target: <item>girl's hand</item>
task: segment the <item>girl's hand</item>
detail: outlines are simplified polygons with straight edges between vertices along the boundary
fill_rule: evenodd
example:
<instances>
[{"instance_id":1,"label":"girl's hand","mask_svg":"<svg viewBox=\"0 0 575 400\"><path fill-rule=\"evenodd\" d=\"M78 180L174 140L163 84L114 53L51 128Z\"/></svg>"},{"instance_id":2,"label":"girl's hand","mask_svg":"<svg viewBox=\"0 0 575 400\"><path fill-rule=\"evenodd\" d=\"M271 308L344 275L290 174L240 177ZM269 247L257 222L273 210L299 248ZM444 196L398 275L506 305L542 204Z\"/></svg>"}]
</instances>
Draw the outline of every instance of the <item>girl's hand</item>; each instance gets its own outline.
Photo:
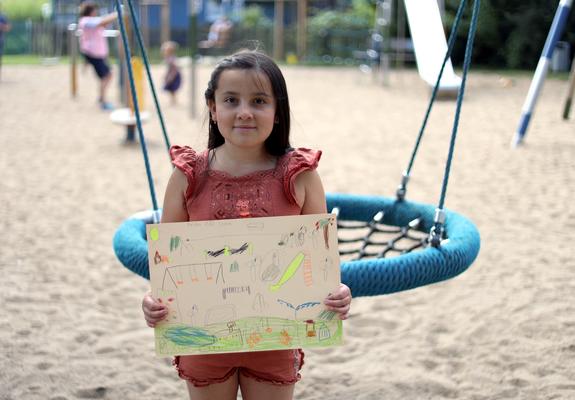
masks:
<instances>
[{"instance_id":1,"label":"girl's hand","mask_svg":"<svg viewBox=\"0 0 575 400\"><path fill-rule=\"evenodd\" d=\"M338 313L341 320L344 320L348 318L352 299L351 292L348 286L344 284L340 284L338 288L334 291L328 295L324 302L326 309Z\"/></svg>"},{"instance_id":2,"label":"girl's hand","mask_svg":"<svg viewBox=\"0 0 575 400\"><path fill-rule=\"evenodd\" d=\"M151 293L147 292L142 301L142 307L147 325L150 327L155 327L157 323L164 319L168 315L168 310L167 306L161 303L152 297Z\"/></svg>"}]
</instances>

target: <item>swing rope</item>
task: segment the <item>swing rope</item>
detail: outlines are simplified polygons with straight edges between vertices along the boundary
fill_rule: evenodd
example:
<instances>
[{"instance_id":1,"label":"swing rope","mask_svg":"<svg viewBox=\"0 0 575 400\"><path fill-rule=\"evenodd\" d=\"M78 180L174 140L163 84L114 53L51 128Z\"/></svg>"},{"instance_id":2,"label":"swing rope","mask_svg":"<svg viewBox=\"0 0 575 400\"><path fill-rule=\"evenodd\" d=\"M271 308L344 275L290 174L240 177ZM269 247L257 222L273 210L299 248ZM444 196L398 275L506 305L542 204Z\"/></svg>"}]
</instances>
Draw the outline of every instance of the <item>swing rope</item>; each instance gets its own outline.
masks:
<instances>
[{"instance_id":1,"label":"swing rope","mask_svg":"<svg viewBox=\"0 0 575 400\"><path fill-rule=\"evenodd\" d=\"M359 254L352 259L341 264L341 278L352 290L355 297L386 294L414 288L452 278L467 269L478 255L480 243L479 233L471 221L452 211L443 211L445 196L467 73L470 64L472 43L476 28L479 0L475 0L472 21L468 34L462 83L457 97L457 113L454 123L440 201L438 209L429 205L382 197L341 194L326 194L327 208L338 214L338 225L344 231L357 231L361 228L366 228L368 232L360 238L338 238L340 244L359 243L359 249L350 251L340 248L340 254L345 255ZM114 236L114 249L119 260L129 269L149 280L147 245L145 224L158 222L159 211L157 207L149 163L138 109L131 65L128 63L130 86L135 107L137 124L154 210L136 214L124 221ZM121 17L120 0L116 0L120 19L120 25L127 59L131 59L125 31ZM465 0L458 10L456 25L459 24ZM390 252L397 252L403 256L390 258L384 257ZM448 52L453 48L454 30L450 36ZM444 223L450 239L442 242L444 231ZM412 242L406 248L398 244L405 239ZM380 234L396 235L383 241ZM384 247L374 253L372 246ZM133 19L135 28L139 35L137 20ZM432 97L436 96L439 77ZM417 141L419 147L423 127ZM422 251L415 252L411 250L423 247ZM132 11L131 0L127 0ZM430 104L425 124L429 115Z\"/></svg>"},{"instance_id":2,"label":"swing rope","mask_svg":"<svg viewBox=\"0 0 575 400\"><path fill-rule=\"evenodd\" d=\"M444 226L445 220L444 205L451 166L459 123L461 110L469 67L471 63L471 58L474 39L477 28L477 24L480 5L480 0L475 0L468 33L465 53L461 86L459 90L453 126L448 155L442 184L442 188L439 202L434 220L435 224L430 233L430 243L435 247L439 246L444 234Z\"/></svg>"},{"instance_id":3,"label":"swing rope","mask_svg":"<svg viewBox=\"0 0 575 400\"><path fill-rule=\"evenodd\" d=\"M115 0L120 30L126 58L126 63L132 99L136 120L136 124L141 147L143 155L150 193L155 217L154 219L158 219L159 213L151 169L150 166L147 148L143 131L139 107L138 98L135 86L135 82L133 74L133 70L131 64L131 52L123 19L123 11L120 0ZM138 31L138 27L135 23L134 29Z\"/></svg>"},{"instance_id":4,"label":"swing rope","mask_svg":"<svg viewBox=\"0 0 575 400\"><path fill-rule=\"evenodd\" d=\"M455 41L466 3L466 0L462 0L457 11L448 41L448 47L440 69L440 71L435 84L433 88L431 97L421 126L415 143L407 169L403 173L402 181L397 190L396 196L399 201L401 201L405 199L407 188L407 184L411 175L411 172L428 120L439 90L440 84L444 71L445 67L451 56Z\"/></svg>"},{"instance_id":5,"label":"swing rope","mask_svg":"<svg viewBox=\"0 0 575 400\"><path fill-rule=\"evenodd\" d=\"M132 22L140 50L143 58L148 80L150 87L151 92L153 97L155 106L159 119L166 147L169 152L171 146L170 141L168 137L167 130L165 126L163 115L159 104L158 97L156 92L154 83L152 78L146 49L145 48L141 32L135 11L131 0L128 0L128 5L130 10L130 14Z\"/></svg>"}]
</instances>

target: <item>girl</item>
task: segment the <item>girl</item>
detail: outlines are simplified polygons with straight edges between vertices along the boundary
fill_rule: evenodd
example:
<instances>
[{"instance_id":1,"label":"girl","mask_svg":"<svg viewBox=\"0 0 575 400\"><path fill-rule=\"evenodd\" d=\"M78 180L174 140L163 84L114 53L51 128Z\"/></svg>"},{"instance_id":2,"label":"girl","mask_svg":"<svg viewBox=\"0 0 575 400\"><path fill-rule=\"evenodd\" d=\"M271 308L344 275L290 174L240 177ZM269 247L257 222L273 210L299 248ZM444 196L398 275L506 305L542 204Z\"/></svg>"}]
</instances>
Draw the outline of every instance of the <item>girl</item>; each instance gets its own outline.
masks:
<instances>
[{"instance_id":1,"label":"girl","mask_svg":"<svg viewBox=\"0 0 575 400\"><path fill-rule=\"evenodd\" d=\"M178 48L178 44L172 40L162 43L161 50L167 69L166 73L164 77L163 89L169 93L170 95L172 106L177 103L176 93L180 88L182 80L180 69L177 65L177 60L176 53Z\"/></svg>"},{"instance_id":2,"label":"girl","mask_svg":"<svg viewBox=\"0 0 575 400\"><path fill-rule=\"evenodd\" d=\"M116 12L102 16L98 16L98 5L92 1L84 1L80 7L80 18L77 27L83 31L80 37L80 51L88 63L92 65L97 76L100 82L98 100L101 109L106 110L114 109L112 105L106 101L106 93L112 78L111 70L107 62L107 58L109 52L107 40L104 35L105 27L109 24L115 21L118 17Z\"/></svg>"},{"instance_id":3,"label":"girl","mask_svg":"<svg viewBox=\"0 0 575 400\"><path fill-rule=\"evenodd\" d=\"M290 112L287 90L283 75L272 59L256 51L242 51L220 61L212 74L205 96L209 112L209 130L208 149L198 153L188 147L173 146L170 152L175 167L166 189L161 222L166 222L326 213L326 202L323 187L316 169L322 152L303 148L292 149L289 142ZM181 378L186 380L191 399L236 399L239 386L244 400L259 399L292 399L295 384L300 378L299 371L303 362L303 352L299 349L242 353L182 356L176 357L174 362ZM336 311L341 319L347 319L352 297L349 288L342 284L325 299L326 309ZM152 328L167 315L167 308L148 293L143 299L142 306L147 324Z\"/></svg>"}]
</instances>

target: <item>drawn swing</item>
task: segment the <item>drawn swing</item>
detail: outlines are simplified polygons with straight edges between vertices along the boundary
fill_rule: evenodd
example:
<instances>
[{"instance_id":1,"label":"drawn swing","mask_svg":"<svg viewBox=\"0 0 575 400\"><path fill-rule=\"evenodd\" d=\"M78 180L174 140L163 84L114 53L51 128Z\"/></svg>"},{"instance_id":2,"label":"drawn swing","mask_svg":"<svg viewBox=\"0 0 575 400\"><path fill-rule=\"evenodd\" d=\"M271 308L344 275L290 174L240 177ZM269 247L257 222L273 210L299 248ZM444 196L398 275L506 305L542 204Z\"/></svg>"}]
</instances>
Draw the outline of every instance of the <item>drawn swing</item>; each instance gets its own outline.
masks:
<instances>
[{"instance_id":1,"label":"drawn swing","mask_svg":"<svg viewBox=\"0 0 575 400\"><path fill-rule=\"evenodd\" d=\"M435 206L407 201L405 197L411 170L438 88L445 65L451 54L457 31L467 0L461 0L448 42L448 48L431 97L408 167L404 173L395 198L346 194L327 194L327 208L338 215L338 229L342 234L339 240L341 257L341 281L349 286L354 297L382 295L410 289L450 279L466 270L476 258L480 245L479 231L471 221L458 213L443 208L466 81L477 23L480 1L475 0L467 39L461 84L458 94L453 127L439 204ZM113 241L116 256L125 267L144 278L149 279L146 223L158 223L161 212L157 205L139 113L136 107L137 127L145 163L153 206L153 210L137 213L125 220L116 232ZM148 61L131 0L128 0L136 37L142 53L149 82L168 148L169 144L149 69ZM119 21L127 59L131 58L121 15ZM380 233L397 235L393 238L383 241L376 239ZM131 69L128 67L132 96L136 97ZM412 242L405 247L398 247L399 240ZM120 14L120 0L115 0ZM395 257L387 257L395 252L400 254ZM360 232L361 236L349 237L354 236L353 232Z\"/></svg>"}]
</instances>

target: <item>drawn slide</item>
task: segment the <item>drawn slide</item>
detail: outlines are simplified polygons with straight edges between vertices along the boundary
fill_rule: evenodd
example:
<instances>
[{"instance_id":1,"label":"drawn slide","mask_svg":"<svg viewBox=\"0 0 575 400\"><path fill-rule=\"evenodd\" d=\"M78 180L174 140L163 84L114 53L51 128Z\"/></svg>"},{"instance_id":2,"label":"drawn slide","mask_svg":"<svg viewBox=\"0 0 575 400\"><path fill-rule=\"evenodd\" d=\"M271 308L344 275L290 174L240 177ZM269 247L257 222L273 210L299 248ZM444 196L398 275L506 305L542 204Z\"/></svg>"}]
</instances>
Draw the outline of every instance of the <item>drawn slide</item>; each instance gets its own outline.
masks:
<instances>
[{"instance_id":1,"label":"drawn slide","mask_svg":"<svg viewBox=\"0 0 575 400\"><path fill-rule=\"evenodd\" d=\"M423 80L433 88L436 82L444 58L447 51L447 44L439 10L438 4L436 0L404 0L409 26L414 47L417 65L419 74ZM455 74L451 61L452 60L448 60L445 67L439 87L439 93L452 93L458 91L461 84L461 78Z\"/></svg>"}]
</instances>

